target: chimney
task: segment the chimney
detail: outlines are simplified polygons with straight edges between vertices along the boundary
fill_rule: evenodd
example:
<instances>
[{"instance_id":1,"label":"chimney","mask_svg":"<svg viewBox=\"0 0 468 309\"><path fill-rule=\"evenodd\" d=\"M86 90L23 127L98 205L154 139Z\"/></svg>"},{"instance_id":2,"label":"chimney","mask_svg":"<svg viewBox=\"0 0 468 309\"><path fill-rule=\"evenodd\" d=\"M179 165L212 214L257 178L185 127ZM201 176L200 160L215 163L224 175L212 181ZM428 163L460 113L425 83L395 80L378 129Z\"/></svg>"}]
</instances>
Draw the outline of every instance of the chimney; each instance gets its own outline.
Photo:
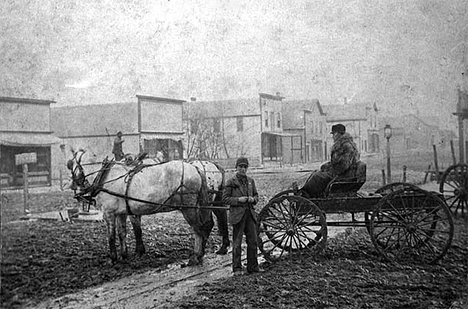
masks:
<instances>
[{"instance_id":1,"label":"chimney","mask_svg":"<svg viewBox=\"0 0 468 309\"><path fill-rule=\"evenodd\" d=\"M191 97L190 100L192 102L196 102L197 98L196 100L196 97Z\"/></svg>"}]
</instances>

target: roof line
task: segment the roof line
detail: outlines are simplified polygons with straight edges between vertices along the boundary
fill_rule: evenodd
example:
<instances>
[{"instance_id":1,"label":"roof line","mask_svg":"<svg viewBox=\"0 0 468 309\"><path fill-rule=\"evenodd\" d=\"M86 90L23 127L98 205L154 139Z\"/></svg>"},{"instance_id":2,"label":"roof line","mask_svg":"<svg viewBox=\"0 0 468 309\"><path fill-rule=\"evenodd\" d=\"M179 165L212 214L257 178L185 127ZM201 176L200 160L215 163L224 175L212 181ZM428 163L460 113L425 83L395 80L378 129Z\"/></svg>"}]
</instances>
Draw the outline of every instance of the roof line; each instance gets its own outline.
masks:
<instances>
[{"instance_id":1,"label":"roof line","mask_svg":"<svg viewBox=\"0 0 468 309\"><path fill-rule=\"evenodd\" d=\"M344 121L342 122L347 121L367 121L367 118L349 118L347 119L327 119L326 122L333 122Z\"/></svg>"},{"instance_id":2,"label":"roof line","mask_svg":"<svg viewBox=\"0 0 468 309\"><path fill-rule=\"evenodd\" d=\"M135 96L139 99L143 99L159 101L165 102L178 103L183 103L187 101L185 100L181 100L168 98L158 97L143 95L137 95Z\"/></svg>"},{"instance_id":3,"label":"roof line","mask_svg":"<svg viewBox=\"0 0 468 309\"><path fill-rule=\"evenodd\" d=\"M277 100L281 100L285 98L285 97L277 95L273 95L265 93L259 93L259 96L265 98Z\"/></svg>"},{"instance_id":4,"label":"roof line","mask_svg":"<svg viewBox=\"0 0 468 309\"><path fill-rule=\"evenodd\" d=\"M36 104L52 104L56 103L56 101L48 100L32 99L24 98L4 97L0 97L0 101L7 102L17 103Z\"/></svg>"}]
</instances>

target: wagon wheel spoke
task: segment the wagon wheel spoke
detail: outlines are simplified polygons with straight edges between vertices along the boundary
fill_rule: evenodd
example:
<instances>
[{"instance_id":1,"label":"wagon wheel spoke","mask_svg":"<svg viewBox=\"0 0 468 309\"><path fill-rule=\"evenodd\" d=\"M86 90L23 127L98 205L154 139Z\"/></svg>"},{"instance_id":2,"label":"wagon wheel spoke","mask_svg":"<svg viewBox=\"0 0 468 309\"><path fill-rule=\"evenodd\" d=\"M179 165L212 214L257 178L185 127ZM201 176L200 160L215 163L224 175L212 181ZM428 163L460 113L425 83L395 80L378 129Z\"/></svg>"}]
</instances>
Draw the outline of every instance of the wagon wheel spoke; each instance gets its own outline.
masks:
<instances>
[{"instance_id":1,"label":"wagon wheel spoke","mask_svg":"<svg viewBox=\"0 0 468 309\"><path fill-rule=\"evenodd\" d=\"M407 190L403 189L391 193L383 198L375 208L370 221L371 238L376 248L386 259L398 261L403 260L422 261L430 263L438 260L444 255L450 246L453 235L453 224L450 211L444 201L435 194L421 189L415 189Z\"/></svg>"},{"instance_id":2,"label":"wagon wheel spoke","mask_svg":"<svg viewBox=\"0 0 468 309\"><path fill-rule=\"evenodd\" d=\"M278 245L280 244L284 241L287 236L287 234L283 234L278 237L279 238L281 238L281 240L273 242L272 240L271 242L273 245L273 247L265 251L264 254L266 253L268 255L272 253L275 249L281 249L283 251L285 250ZM267 241L263 242L261 248L265 248L263 246L266 242Z\"/></svg>"},{"instance_id":3,"label":"wagon wheel spoke","mask_svg":"<svg viewBox=\"0 0 468 309\"><path fill-rule=\"evenodd\" d=\"M283 195L274 198L263 208L259 215L259 248L267 260L273 261L281 258L285 256L291 257L294 253L303 251L304 248L311 252L316 252L320 251L317 244L321 244L320 248L324 248L327 236L325 219L323 213L319 210L317 206L308 200L298 196L290 195Z\"/></svg>"}]
</instances>

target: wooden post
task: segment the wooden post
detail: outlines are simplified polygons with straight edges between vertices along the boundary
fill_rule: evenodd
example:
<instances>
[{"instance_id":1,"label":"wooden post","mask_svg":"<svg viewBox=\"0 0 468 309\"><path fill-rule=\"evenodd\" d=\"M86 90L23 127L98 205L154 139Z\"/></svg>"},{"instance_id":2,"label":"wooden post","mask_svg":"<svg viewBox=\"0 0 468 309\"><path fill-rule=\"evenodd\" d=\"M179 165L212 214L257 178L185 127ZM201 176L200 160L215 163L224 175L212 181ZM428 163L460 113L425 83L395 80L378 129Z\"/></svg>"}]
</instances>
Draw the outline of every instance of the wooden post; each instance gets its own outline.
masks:
<instances>
[{"instance_id":1,"label":"wooden post","mask_svg":"<svg viewBox=\"0 0 468 309\"><path fill-rule=\"evenodd\" d=\"M392 182L391 173L391 167L390 154L391 154L389 138L387 138L387 151L386 149L387 155L387 183L391 183Z\"/></svg>"},{"instance_id":2,"label":"wooden post","mask_svg":"<svg viewBox=\"0 0 468 309\"><path fill-rule=\"evenodd\" d=\"M434 161L435 167L434 165L435 169L436 179L437 183L439 183L439 172L438 163L437 154L436 145L433 145Z\"/></svg>"},{"instance_id":3,"label":"wooden post","mask_svg":"<svg viewBox=\"0 0 468 309\"><path fill-rule=\"evenodd\" d=\"M423 184L427 183L427 179L429 174L430 174L431 168L431 164L429 164L428 168L425 174L424 181L423 179Z\"/></svg>"},{"instance_id":4,"label":"wooden post","mask_svg":"<svg viewBox=\"0 0 468 309\"><path fill-rule=\"evenodd\" d=\"M456 161L456 158L455 153L453 140L450 140L451 154L452 154L453 162L454 166L457 162Z\"/></svg>"},{"instance_id":5,"label":"wooden post","mask_svg":"<svg viewBox=\"0 0 468 309\"><path fill-rule=\"evenodd\" d=\"M59 176L60 186L61 191L63 191L63 178L62 171L60 168L59 172Z\"/></svg>"},{"instance_id":6,"label":"wooden post","mask_svg":"<svg viewBox=\"0 0 468 309\"><path fill-rule=\"evenodd\" d=\"M23 192L24 198L24 213L27 214L29 213L29 208L28 201L29 197L28 188L28 163L36 163L37 161L37 157L36 153L23 153L19 154L15 154L15 165L21 165L23 170L23 178L24 194Z\"/></svg>"},{"instance_id":7,"label":"wooden post","mask_svg":"<svg viewBox=\"0 0 468 309\"><path fill-rule=\"evenodd\" d=\"M403 165L403 183L406 183L406 180L407 176L406 178L407 166L405 165Z\"/></svg>"},{"instance_id":8,"label":"wooden post","mask_svg":"<svg viewBox=\"0 0 468 309\"><path fill-rule=\"evenodd\" d=\"M293 164L294 154L294 145L293 136L291 136L291 157L290 166L294 165Z\"/></svg>"},{"instance_id":9,"label":"wooden post","mask_svg":"<svg viewBox=\"0 0 468 309\"><path fill-rule=\"evenodd\" d=\"M386 185L386 183L385 170L383 169L381 170L382 174L382 181L383 185Z\"/></svg>"},{"instance_id":10,"label":"wooden post","mask_svg":"<svg viewBox=\"0 0 468 309\"><path fill-rule=\"evenodd\" d=\"M464 128L463 117L462 115L458 115L458 119L459 135L459 153L460 163L464 163L465 161L465 151ZM461 102L460 93L459 91L459 102Z\"/></svg>"},{"instance_id":11,"label":"wooden post","mask_svg":"<svg viewBox=\"0 0 468 309\"><path fill-rule=\"evenodd\" d=\"M27 163L22 165L23 169L23 175L24 195L24 214L28 214L29 212L29 208L28 201L29 197L28 186L28 167Z\"/></svg>"}]
</instances>

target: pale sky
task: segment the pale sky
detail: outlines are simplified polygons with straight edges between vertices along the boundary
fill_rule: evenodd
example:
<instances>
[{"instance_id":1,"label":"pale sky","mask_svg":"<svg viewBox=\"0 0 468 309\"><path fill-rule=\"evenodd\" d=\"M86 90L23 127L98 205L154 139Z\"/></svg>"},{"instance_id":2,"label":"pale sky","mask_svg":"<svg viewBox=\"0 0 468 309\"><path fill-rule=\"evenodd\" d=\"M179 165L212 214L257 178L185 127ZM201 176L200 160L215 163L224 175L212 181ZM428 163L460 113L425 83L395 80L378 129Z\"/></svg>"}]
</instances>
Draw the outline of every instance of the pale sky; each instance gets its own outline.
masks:
<instances>
[{"instance_id":1,"label":"pale sky","mask_svg":"<svg viewBox=\"0 0 468 309\"><path fill-rule=\"evenodd\" d=\"M215 100L257 97L259 92L274 94L279 91L288 100L311 98L319 99L322 104L340 104L346 98L351 103L376 102L383 112L391 114L411 113L440 117L442 127L456 128L456 118L450 114L456 111L456 87L468 90L468 46L468 0L433 1L429 0L401 1L390 0L382 1L360 0L326 1L269 0L245 1L176 1L104 0L100 1L18 0L1 2L1 38L0 95L52 100L59 106L136 101L136 94L182 99Z\"/></svg>"}]
</instances>

